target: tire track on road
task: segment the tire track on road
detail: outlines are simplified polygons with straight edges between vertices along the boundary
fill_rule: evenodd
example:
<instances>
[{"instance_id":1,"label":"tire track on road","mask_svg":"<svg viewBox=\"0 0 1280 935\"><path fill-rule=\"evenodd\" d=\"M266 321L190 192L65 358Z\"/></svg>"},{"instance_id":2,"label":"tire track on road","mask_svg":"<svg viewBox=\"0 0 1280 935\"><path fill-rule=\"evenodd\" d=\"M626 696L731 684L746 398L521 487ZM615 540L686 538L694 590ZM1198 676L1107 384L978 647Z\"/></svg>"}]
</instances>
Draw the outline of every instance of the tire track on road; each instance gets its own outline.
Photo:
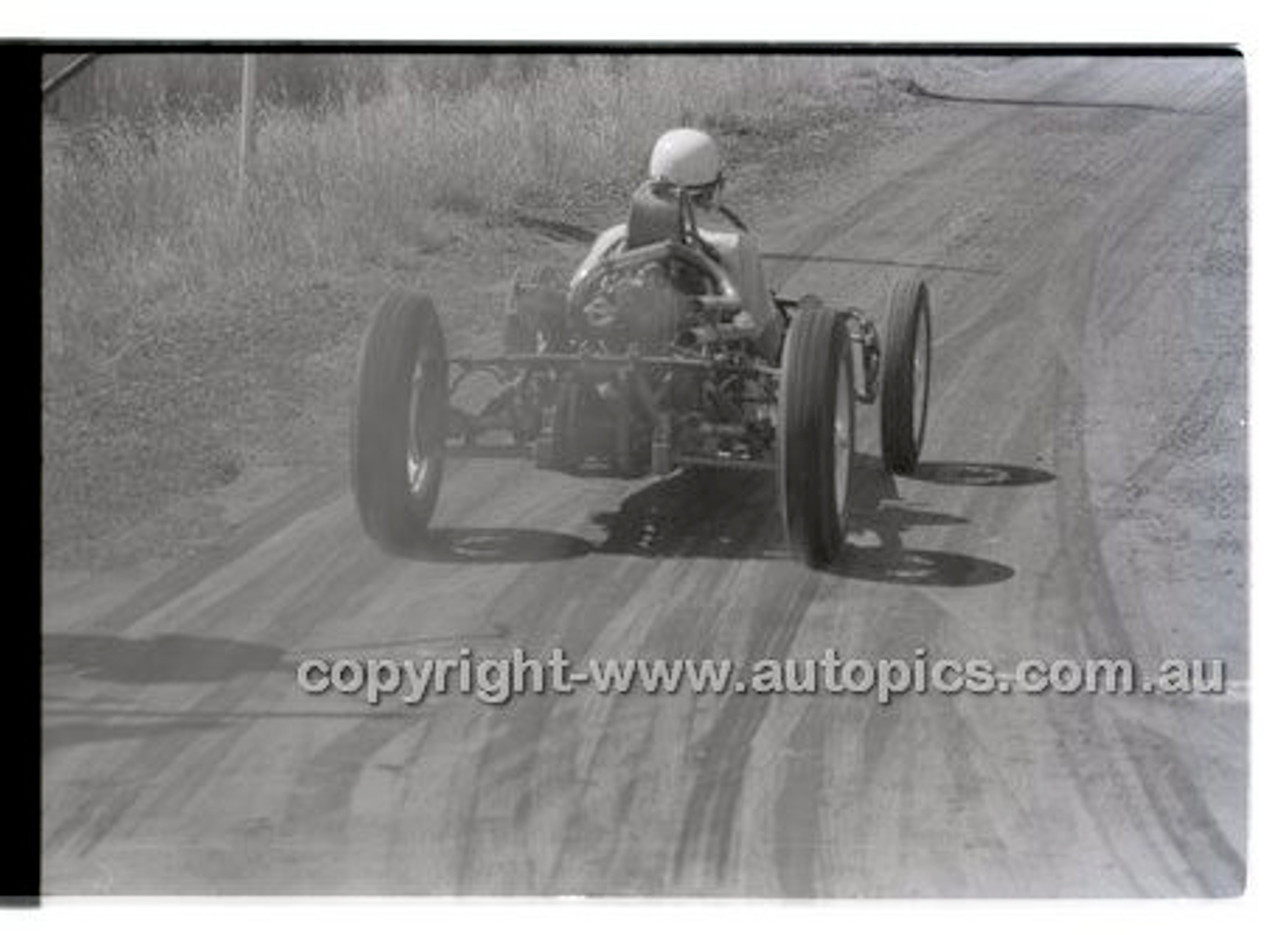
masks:
<instances>
[{"instance_id":1,"label":"tire track on road","mask_svg":"<svg viewBox=\"0 0 1280 935\"><path fill-rule=\"evenodd\" d=\"M1201 893L1213 896L1240 879L1241 862L1212 818L1205 832L1216 867L1205 867L1203 854L1189 851L1190 839L1179 829L1205 822L1208 811L1184 794L1196 785L1179 760L1163 762L1157 771L1149 760L1137 760L1109 711L1099 704L1083 704L1068 722L1054 708L1060 736L1069 737L1084 725L1095 746L1126 751L1127 761L1100 760L1070 741L1062 745L1078 778L1078 789L1098 831L1122 863L1137 863L1137 852L1120 848L1114 833L1118 819L1128 827L1127 842L1146 841L1145 853L1155 855L1164 868L1171 892L1183 892L1184 877L1163 858L1164 845L1169 844ZM1061 558L1053 563L1066 575L1072 606L1080 609L1081 658L1136 659L1136 648L1116 594L1116 586L1102 552L1102 527L1093 501L1086 450L1086 382L1080 366L1074 364L1059 378L1063 387L1062 408L1055 448L1055 463L1059 467L1058 504ZM1216 122L1148 172L1125 199L1115 204L1096 226L1105 233L1092 246L1083 242L1071 252L1076 258L1056 276L1070 295L1074 283L1075 299L1069 306L1077 312L1062 321L1074 328L1074 346L1087 353L1091 345L1087 335L1101 279L1100 260L1114 248L1115 217L1123 217L1158 198L1215 144L1222 125ZM1208 393L1190 402L1191 427L1218 410L1222 399ZM1154 839L1147 816L1154 818L1161 840ZM1145 892L1146 886L1131 876L1133 884ZM1144 809L1134 809L1134 800L1143 801ZM1186 428L1187 409L1178 423ZM1165 795L1160 789L1183 790ZM1207 380L1218 379L1212 370Z\"/></svg>"}]
</instances>

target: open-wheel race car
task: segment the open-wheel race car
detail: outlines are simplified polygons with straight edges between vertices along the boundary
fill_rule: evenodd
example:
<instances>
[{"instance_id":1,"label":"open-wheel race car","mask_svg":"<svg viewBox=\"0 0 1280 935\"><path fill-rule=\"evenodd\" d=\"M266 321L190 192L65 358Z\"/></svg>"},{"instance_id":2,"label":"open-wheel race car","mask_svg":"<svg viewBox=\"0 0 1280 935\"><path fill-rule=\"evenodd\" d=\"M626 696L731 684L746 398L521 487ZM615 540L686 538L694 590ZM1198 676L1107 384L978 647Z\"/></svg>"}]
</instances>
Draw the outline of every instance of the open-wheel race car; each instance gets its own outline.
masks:
<instances>
[{"instance_id":1,"label":"open-wheel race car","mask_svg":"<svg viewBox=\"0 0 1280 935\"><path fill-rule=\"evenodd\" d=\"M708 232L697 225L696 209L716 205L709 196L720 184L719 164L689 167L689 145L668 147L685 159L660 159L663 140L698 131L671 131L655 147L650 180L635 193L627 222L602 234L567 286L548 301L545 288L529 303L516 290L500 354L449 356L437 311L426 294L397 291L376 310L362 344L352 420L351 475L358 512L367 534L392 552L410 548L427 534L449 456L526 455L542 470L626 476L663 475L688 467L775 470L784 528L794 550L812 567L831 565L842 551L853 499L855 406L879 402L882 465L890 472L910 475L919 460L928 409L931 328L929 292L920 277L904 277L890 290L883 333L862 309L828 305L816 297L786 298L764 289L750 236L735 215L721 207L737 233Z\"/></svg>"}]
</instances>

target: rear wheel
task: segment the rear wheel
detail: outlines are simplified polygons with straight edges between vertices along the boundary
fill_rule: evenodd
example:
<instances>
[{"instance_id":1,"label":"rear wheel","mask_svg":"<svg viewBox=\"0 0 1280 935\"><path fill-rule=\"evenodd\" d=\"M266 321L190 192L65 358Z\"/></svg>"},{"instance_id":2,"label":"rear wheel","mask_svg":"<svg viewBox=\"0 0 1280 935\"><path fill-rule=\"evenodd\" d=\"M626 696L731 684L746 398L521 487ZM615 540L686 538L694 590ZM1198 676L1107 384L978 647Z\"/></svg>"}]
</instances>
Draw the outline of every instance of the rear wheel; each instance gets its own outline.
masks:
<instances>
[{"instance_id":1,"label":"rear wheel","mask_svg":"<svg viewBox=\"0 0 1280 935\"><path fill-rule=\"evenodd\" d=\"M788 330L783 352L779 426L779 483L784 524L791 545L810 567L828 566L838 558L845 538L853 477L854 410L853 359L848 329L843 317L829 308L812 307L796 314Z\"/></svg>"},{"instance_id":2,"label":"rear wheel","mask_svg":"<svg viewBox=\"0 0 1280 935\"><path fill-rule=\"evenodd\" d=\"M351 476L357 509L367 534L384 547L393 551L409 547L423 537L438 499L443 472L448 422L448 367L443 334L435 308L426 295L400 292L390 295L377 310L362 342L351 426Z\"/></svg>"},{"instance_id":3,"label":"rear wheel","mask_svg":"<svg viewBox=\"0 0 1280 935\"><path fill-rule=\"evenodd\" d=\"M916 470L923 444L928 410L931 354L931 327L929 294L924 282L914 276L897 282L891 294L886 326L881 409L881 444L884 466L890 473L907 475Z\"/></svg>"}]
</instances>

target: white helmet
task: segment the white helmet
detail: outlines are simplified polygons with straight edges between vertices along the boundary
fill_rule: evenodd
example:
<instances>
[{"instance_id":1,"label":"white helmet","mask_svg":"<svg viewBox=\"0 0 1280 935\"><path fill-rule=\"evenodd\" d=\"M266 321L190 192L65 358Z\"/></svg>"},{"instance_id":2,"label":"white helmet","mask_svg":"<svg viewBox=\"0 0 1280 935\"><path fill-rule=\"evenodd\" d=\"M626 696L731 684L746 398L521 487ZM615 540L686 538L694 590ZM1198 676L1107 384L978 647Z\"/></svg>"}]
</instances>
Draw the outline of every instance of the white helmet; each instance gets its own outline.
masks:
<instances>
[{"instance_id":1,"label":"white helmet","mask_svg":"<svg viewBox=\"0 0 1280 935\"><path fill-rule=\"evenodd\" d=\"M721 180L722 165L718 149L713 139L703 131L690 128L679 128L664 132L654 145L649 164L649 176L651 180L689 188L711 186Z\"/></svg>"}]
</instances>

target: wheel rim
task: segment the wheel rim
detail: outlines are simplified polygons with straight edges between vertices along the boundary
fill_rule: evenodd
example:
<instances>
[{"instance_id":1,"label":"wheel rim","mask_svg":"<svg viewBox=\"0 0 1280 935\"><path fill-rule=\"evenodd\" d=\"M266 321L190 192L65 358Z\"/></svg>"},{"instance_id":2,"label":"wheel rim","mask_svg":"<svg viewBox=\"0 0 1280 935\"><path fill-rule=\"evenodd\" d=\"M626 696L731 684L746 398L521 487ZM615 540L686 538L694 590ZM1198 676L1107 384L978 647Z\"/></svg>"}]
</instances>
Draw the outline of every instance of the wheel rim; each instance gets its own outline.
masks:
<instances>
[{"instance_id":1,"label":"wheel rim","mask_svg":"<svg viewBox=\"0 0 1280 935\"><path fill-rule=\"evenodd\" d=\"M918 448L923 439L924 426L926 415L928 393L930 360L929 355L930 336L929 331L930 325L927 315L921 313L922 296L917 305L917 325L915 329L913 355L912 416L912 428L913 438Z\"/></svg>"},{"instance_id":2,"label":"wheel rim","mask_svg":"<svg viewBox=\"0 0 1280 935\"><path fill-rule=\"evenodd\" d=\"M415 498L421 498L429 492L432 474L437 455L433 448L428 422L429 416L424 397L429 390L427 385L430 370L426 362L420 358L415 365L411 385L407 447L407 473L410 494Z\"/></svg>"},{"instance_id":3,"label":"wheel rim","mask_svg":"<svg viewBox=\"0 0 1280 935\"><path fill-rule=\"evenodd\" d=\"M834 498L837 514L843 520L848 490L852 456L853 416L850 386L851 380L847 354L841 354L837 380L833 433L834 452L833 467Z\"/></svg>"}]
</instances>

